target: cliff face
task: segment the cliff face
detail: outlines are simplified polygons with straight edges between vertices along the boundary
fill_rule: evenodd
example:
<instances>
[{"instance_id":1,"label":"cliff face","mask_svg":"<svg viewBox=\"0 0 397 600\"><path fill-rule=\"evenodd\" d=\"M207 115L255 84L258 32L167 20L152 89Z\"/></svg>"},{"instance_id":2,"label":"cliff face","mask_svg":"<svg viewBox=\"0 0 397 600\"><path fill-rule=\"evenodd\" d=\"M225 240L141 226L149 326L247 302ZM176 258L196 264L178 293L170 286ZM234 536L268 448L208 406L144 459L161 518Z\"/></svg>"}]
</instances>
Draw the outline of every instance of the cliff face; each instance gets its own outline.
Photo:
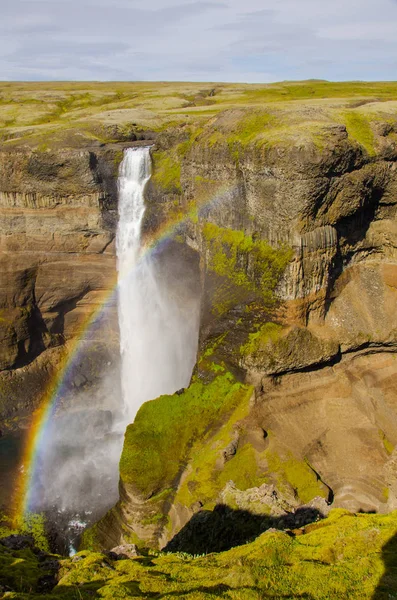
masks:
<instances>
[{"instance_id":1,"label":"cliff face","mask_svg":"<svg viewBox=\"0 0 397 600\"><path fill-rule=\"evenodd\" d=\"M160 136L148 200L149 208L146 226L148 235L174 211L191 216L182 220L178 233L201 257L203 280L203 307L199 358L191 387L177 399L163 397L153 403L153 416L143 409L127 432L121 467L121 501L95 529L98 543L139 538L150 544L163 546L180 531L172 548L183 548L193 514L219 503L274 515L311 501L319 495L335 505L353 510L387 511L396 508L395 446L397 442L395 385L397 381L396 359L396 246L395 225L397 194L395 130L379 123L371 124L371 148L357 142L343 125L325 122L320 125L321 143L311 135L290 139L288 135L270 144L244 143L231 135L236 115L225 114L213 120L197 134L192 144L180 131L171 145ZM164 431L155 421L156 402L161 413L175 414L174 402L188 405L195 393L201 394L207 424L200 429L195 426L194 408ZM161 180L163 155L179 158L181 176L171 181ZM162 459L177 463L178 469L148 482L145 472ZM224 414L208 415L203 392L195 391L201 381L214 402L223 397ZM173 450L158 440L173 432L190 443ZM230 387L241 382L249 386L241 398L228 409ZM138 451L147 442L153 452L146 465ZM259 244L262 238L278 249L272 255ZM290 261L281 279L279 269L288 256ZM225 389L221 380L228 372L231 379ZM277 501L268 500L272 490L276 490Z\"/></svg>"},{"instance_id":2,"label":"cliff face","mask_svg":"<svg viewBox=\"0 0 397 600\"><path fill-rule=\"evenodd\" d=\"M0 243L0 385L2 390L0 406L0 413L5 416L37 402L50 376L59 363L65 342L75 339L84 329L88 316L99 309L115 281L114 235L117 211L116 176L120 149L95 149L41 152L24 148L0 152L0 225L2 233ZM98 330L95 335L97 343L106 338L107 332ZM107 314L112 330L118 334L113 315Z\"/></svg>"},{"instance_id":3,"label":"cliff face","mask_svg":"<svg viewBox=\"0 0 397 600\"><path fill-rule=\"evenodd\" d=\"M229 108L198 123L178 123L159 130L153 152L153 176L147 188L146 237L151 240L167 224L174 228L176 243L190 246L190 260L200 259L202 310L199 354L191 386L179 395L163 397L143 406L127 432L121 464L120 502L94 529L85 541L110 547L121 541L138 540L161 547L188 525L194 514L221 502L259 514L280 515L309 503L326 512L326 501L353 510L392 510L397 504L396 454L397 434L396 402L397 364L396 294L397 128L392 102L350 105L336 100L334 104L315 103ZM115 270L116 175L121 145L41 151L26 148L3 150L0 163L1 267L1 356L2 414L32 404L60 359L63 342L80 335L83 322L114 284ZM94 341L108 352L110 331L117 347L117 327L110 313L107 326L96 331Z\"/></svg>"}]
</instances>

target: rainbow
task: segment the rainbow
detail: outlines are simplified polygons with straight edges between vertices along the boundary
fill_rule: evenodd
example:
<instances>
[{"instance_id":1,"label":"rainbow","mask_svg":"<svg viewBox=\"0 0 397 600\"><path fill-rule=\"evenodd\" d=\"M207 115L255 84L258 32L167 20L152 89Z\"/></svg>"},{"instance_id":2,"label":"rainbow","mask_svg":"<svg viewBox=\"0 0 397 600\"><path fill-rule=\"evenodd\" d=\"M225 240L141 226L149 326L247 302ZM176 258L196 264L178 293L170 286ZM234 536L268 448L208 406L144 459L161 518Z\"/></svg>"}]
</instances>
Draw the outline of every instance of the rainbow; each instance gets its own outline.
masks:
<instances>
[{"instance_id":1,"label":"rainbow","mask_svg":"<svg viewBox=\"0 0 397 600\"><path fill-rule=\"evenodd\" d=\"M51 419L55 413L66 384L84 348L82 343L108 306L114 301L118 284L117 279L110 282L109 286L98 303L97 308L80 324L80 334L71 342L66 345L67 349L59 367L54 375L50 380L44 393L38 401L38 406L33 415L26 437L18 476L13 495L12 519L14 526L18 527L29 513L31 508L33 487L38 467L38 457L44 441ZM141 254L140 260L156 251L173 238L182 224L190 220L197 220L201 212L210 205L224 200L226 194L232 191L230 187L223 186L211 197L200 202L196 206L185 213L173 217L164 223L151 238L144 245Z\"/></svg>"}]
</instances>

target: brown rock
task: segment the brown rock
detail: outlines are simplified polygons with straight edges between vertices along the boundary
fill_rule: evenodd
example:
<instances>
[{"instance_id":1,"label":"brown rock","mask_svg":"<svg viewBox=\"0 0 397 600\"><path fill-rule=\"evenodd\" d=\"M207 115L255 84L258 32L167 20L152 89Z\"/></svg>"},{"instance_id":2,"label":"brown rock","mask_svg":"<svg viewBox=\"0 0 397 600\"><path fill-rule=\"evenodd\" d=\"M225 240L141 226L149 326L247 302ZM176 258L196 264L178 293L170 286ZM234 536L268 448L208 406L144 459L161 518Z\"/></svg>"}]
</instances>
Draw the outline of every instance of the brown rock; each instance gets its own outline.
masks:
<instances>
[{"instance_id":1,"label":"brown rock","mask_svg":"<svg viewBox=\"0 0 397 600\"><path fill-rule=\"evenodd\" d=\"M134 544L125 544L114 547L110 550L109 554L112 558L115 557L115 560L132 559L141 556L136 545Z\"/></svg>"}]
</instances>

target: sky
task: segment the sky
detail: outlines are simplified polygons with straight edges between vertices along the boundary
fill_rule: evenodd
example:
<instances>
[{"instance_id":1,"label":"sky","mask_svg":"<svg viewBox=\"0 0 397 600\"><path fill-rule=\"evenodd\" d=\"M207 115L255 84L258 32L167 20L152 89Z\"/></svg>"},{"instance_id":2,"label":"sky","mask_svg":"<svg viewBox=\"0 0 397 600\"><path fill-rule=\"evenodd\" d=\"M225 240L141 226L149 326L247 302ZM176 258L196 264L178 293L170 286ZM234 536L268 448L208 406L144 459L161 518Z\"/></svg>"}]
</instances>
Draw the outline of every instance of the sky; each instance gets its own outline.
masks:
<instances>
[{"instance_id":1,"label":"sky","mask_svg":"<svg viewBox=\"0 0 397 600\"><path fill-rule=\"evenodd\" d=\"M351 80L397 80L397 0L114 0L0 0L0 80L112 80L268 82L317 78L336 81Z\"/></svg>"}]
</instances>

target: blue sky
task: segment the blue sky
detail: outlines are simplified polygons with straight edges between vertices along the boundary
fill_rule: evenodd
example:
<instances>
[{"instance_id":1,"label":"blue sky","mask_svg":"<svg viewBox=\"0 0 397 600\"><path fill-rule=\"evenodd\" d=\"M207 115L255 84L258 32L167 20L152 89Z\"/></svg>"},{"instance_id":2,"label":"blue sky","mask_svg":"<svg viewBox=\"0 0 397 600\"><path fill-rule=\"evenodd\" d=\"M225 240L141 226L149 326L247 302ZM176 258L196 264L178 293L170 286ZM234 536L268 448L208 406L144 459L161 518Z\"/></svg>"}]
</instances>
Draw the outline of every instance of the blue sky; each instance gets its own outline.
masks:
<instances>
[{"instance_id":1,"label":"blue sky","mask_svg":"<svg viewBox=\"0 0 397 600\"><path fill-rule=\"evenodd\" d=\"M397 0L266 0L192 0L0 0L3 5L0 26L0 80L158 80L264 82L315 78L338 80L397 80Z\"/></svg>"}]
</instances>

